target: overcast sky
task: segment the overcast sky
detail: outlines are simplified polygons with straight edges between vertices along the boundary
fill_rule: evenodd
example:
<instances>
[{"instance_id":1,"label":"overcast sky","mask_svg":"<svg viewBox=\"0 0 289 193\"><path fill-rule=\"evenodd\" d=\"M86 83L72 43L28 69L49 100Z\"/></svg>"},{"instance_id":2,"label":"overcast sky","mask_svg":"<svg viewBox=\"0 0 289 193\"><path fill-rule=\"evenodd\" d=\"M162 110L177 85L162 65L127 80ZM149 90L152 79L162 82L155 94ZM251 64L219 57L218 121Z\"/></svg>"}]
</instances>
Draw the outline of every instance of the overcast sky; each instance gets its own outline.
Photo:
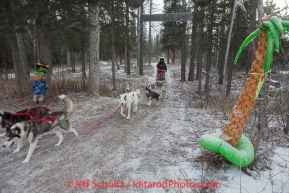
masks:
<instances>
[{"instance_id":1,"label":"overcast sky","mask_svg":"<svg viewBox=\"0 0 289 193\"><path fill-rule=\"evenodd\" d=\"M289 6L289 0L273 0L274 3L277 4L278 7L283 8L287 6Z\"/></svg>"}]
</instances>

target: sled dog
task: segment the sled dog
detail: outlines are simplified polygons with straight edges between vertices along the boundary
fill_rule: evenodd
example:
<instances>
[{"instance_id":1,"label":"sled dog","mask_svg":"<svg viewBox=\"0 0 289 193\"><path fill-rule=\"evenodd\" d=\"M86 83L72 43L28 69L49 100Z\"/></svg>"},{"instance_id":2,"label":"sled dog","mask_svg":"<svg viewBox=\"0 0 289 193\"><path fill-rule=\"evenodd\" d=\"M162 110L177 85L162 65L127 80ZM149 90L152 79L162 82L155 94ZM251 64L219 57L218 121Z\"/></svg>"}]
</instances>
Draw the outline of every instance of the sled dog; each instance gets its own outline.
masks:
<instances>
[{"instance_id":1,"label":"sled dog","mask_svg":"<svg viewBox=\"0 0 289 193\"><path fill-rule=\"evenodd\" d=\"M121 115L125 117L124 110L125 107L129 108L128 109L128 114L126 118L129 119L130 119L131 110L132 106L134 107L133 112L136 112L138 107L138 97L140 94L140 90L138 89L137 88L135 92L131 92L123 94L122 93L119 97L119 104L121 108Z\"/></svg>"},{"instance_id":2,"label":"sled dog","mask_svg":"<svg viewBox=\"0 0 289 193\"><path fill-rule=\"evenodd\" d=\"M148 101L148 106L151 106L152 102L152 100L154 97L157 101L156 105L158 106L158 100L160 96L161 95L155 92L151 91L150 87L151 89L151 86L149 85L146 86L145 95L147 96L149 103Z\"/></svg>"},{"instance_id":3,"label":"sled dog","mask_svg":"<svg viewBox=\"0 0 289 193\"><path fill-rule=\"evenodd\" d=\"M126 93L127 92L135 92L136 91L133 87L131 83L127 83L125 86Z\"/></svg>"},{"instance_id":4,"label":"sled dog","mask_svg":"<svg viewBox=\"0 0 289 193\"><path fill-rule=\"evenodd\" d=\"M9 129L7 130L5 143L4 143L3 147L9 146L11 147L17 141L17 149L12 153L19 152L22 146L22 141L26 136L28 141L30 144L29 148L28 153L25 159L22 163L29 162L32 155L37 145L38 140L39 136L47 132L53 131L59 138L58 142L55 146L61 145L63 138L62 131L70 131L74 133L77 138L78 134L75 129L72 128L70 120L67 115L71 112L73 108L73 104L71 100L66 95L62 95L58 97L65 102L65 107L62 111L58 112L54 112L42 117L40 116L34 117L26 122L28 124L22 123L18 123L14 125ZM26 132L24 132L27 131L27 135Z\"/></svg>"}]
</instances>

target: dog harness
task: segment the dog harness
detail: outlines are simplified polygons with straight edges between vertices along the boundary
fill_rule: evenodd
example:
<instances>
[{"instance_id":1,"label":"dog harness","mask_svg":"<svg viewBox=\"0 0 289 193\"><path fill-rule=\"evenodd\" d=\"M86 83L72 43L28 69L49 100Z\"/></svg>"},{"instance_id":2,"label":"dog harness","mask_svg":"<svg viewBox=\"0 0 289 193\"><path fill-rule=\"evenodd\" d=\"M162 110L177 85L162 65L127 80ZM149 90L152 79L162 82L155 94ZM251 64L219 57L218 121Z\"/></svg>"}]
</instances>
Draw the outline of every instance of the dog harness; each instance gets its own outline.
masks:
<instances>
[{"instance_id":1,"label":"dog harness","mask_svg":"<svg viewBox=\"0 0 289 193\"><path fill-rule=\"evenodd\" d=\"M17 112L12 115L12 116L17 118L18 117L23 117L21 118L27 117L28 119L32 119L31 118L39 115L42 109L44 109L48 111L48 112L52 112L51 111L49 108L45 107L34 107L36 108L27 109L20 111ZM10 123L8 127L9 127L10 129L13 124L10 120Z\"/></svg>"},{"instance_id":2,"label":"dog harness","mask_svg":"<svg viewBox=\"0 0 289 193\"><path fill-rule=\"evenodd\" d=\"M31 119L27 121L27 124L29 124L37 122L44 122L49 123L53 125L56 120L57 120L59 116L54 116L50 115L52 116L44 116L40 118L39 117L36 119ZM26 137L27 139L28 137L28 136L31 130L31 127L30 127L27 132Z\"/></svg>"},{"instance_id":3,"label":"dog harness","mask_svg":"<svg viewBox=\"0 0 289 193\"><path fill-rule=\"evenodd\" d=\"M31 119L27 121L28 124L36 122L44 122L54 124L54 123L58 118L60 116L43 116L43 117L36 119Z\"/></svg>"},{"instance_id":4,"label":"dog harness","mask_svg":"<svg viewBox=\"0 0 289 193\"><path fill-rule=\"evenodd\" d=\"M42 109L42 108L48 111L48 112L52 112L51 111L49 108L45 107L36 107L38 108L33 108L24 110L17 112L14 114L12 115L15 117L23 117L27 116L30 120L33 117L38 116L40 113Z\"/></svg>"}]
</instances>

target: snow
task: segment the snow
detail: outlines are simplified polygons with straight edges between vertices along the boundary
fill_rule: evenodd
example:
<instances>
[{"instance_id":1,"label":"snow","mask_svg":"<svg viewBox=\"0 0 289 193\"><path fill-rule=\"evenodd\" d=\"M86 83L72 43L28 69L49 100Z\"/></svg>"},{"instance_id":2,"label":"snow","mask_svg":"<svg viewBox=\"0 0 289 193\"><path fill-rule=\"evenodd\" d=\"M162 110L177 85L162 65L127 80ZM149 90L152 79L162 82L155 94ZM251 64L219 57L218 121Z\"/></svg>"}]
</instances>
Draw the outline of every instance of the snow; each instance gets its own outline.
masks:
<instances>
[{"instance_id":1,"label":"snow","mask_svg":"<svg viewBox=\"0 0 289 193\"><path fill-rule=\"evenodd\" d=\"M272 158L272 170L261 171L259 175L254 178L247 175L242 174L238 167L231 166L228 172L223 172L230 180L227 182L222 183L221 192L238 192L241 187L242 192L289 192L289 172L288 168L289 160L289 148L281 148L279 147L274 150L274 155Z\"/></svg>"},{"instance_id":2,"label":"snow","mask_svg":"<svg viewBox=\"0 0 289 193\"><path fill-rule=\"evenodd\" d=\"M281 74L289 74L289 71L280 71Z\"/></svg>"},{"instance_id":3,"label":"snow","mask_svg":"<svg viewBox=\"0 0 289 193\"><path fill-rule=\"evenodd\" d=\"M289 155L289 145L282 146L277 143L273 151L265 162L271 167L250 172L250 176L236 166L225 161L213 153L203 149L199 144L199 138L203 135L217 132L222 130L228 118L228 114L216 109L200 108L202 99L197 94L197 81L189 82L180 82L180 65L168 65L167 82L167 93L166 98L160 99L158 107L153 100L152 107L147 106L147 100L143 91L146 85L155 82L155 70L153 66L146 65L144 69L145 76L135 74L128 76L124 74L123 68L116 73L117 79L118 91L114 93L114 97L100 96L101 97L88 96L84 93L69 93L68 96L74 101L74 111L71 117L73 127L80 131L95 127L95 129L85 135L80 135L77 139L74 135L66 134L61 147L54 147L58 140L55 136L47 135L39 140L40 147L35 150L29 163L21 164L27 153L29 144L25 142L20 152L12 154L13 149L5 148L0 149L1 166L0 171L0 193L17 192L153 192L159 193L168 192L207 192L228 193L237 192L270 193L289 192L289 173L288 169ZM124 93L124 86L125 82L132 82L134 87L142 90L137 113L131 113L131 119L127 120L118 113L111 119L96 127L96 122L103 121L117 109L118 103L118 95ZM175 185L168 188L137 188L132 185L143 185L143 182L167 182L168 179L177 182L221 182L221 188L203 189L179 188ZM96 189L94 184L101 181L110 182L118 181L130 186L122 188ZM10 105L14 100L5 100L0 106L6 110L11 112L33 106L32 97L26 106ZM111 74L111 67L109 63L103 63L101 67L102 78L107 84ZM45 105L54 110L60 110L64 104L53 97L46 101ZM69 180L75 185L79 184L78 188L66 187ZM283 137L277 130L277 137L289 141L288 135ZM89 180L88 187L80 188L80 184L84 185L84 180ZM68 70L60 69L67 73L72 73Z\"/></svg>"}]
</instances>

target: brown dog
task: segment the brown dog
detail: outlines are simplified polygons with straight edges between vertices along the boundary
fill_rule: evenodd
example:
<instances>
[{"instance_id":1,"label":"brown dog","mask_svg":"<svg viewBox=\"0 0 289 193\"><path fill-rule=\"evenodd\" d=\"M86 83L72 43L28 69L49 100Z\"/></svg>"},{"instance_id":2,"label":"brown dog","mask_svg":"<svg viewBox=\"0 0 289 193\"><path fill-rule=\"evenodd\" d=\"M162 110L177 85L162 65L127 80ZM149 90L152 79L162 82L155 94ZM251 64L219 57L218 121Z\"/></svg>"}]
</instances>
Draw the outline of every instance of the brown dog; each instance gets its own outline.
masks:
<instances>
[{"instance_id":1,"label":"brown dog","mask_svg":"<svg viewBox=\"0 0 289 193\"><path fill-rule=\"evenodd\" d=\"M132 86L132 84L131 83L127 83L125 87L126 92L132 92L136 91Z\"/></svg>"}]
</instances>

